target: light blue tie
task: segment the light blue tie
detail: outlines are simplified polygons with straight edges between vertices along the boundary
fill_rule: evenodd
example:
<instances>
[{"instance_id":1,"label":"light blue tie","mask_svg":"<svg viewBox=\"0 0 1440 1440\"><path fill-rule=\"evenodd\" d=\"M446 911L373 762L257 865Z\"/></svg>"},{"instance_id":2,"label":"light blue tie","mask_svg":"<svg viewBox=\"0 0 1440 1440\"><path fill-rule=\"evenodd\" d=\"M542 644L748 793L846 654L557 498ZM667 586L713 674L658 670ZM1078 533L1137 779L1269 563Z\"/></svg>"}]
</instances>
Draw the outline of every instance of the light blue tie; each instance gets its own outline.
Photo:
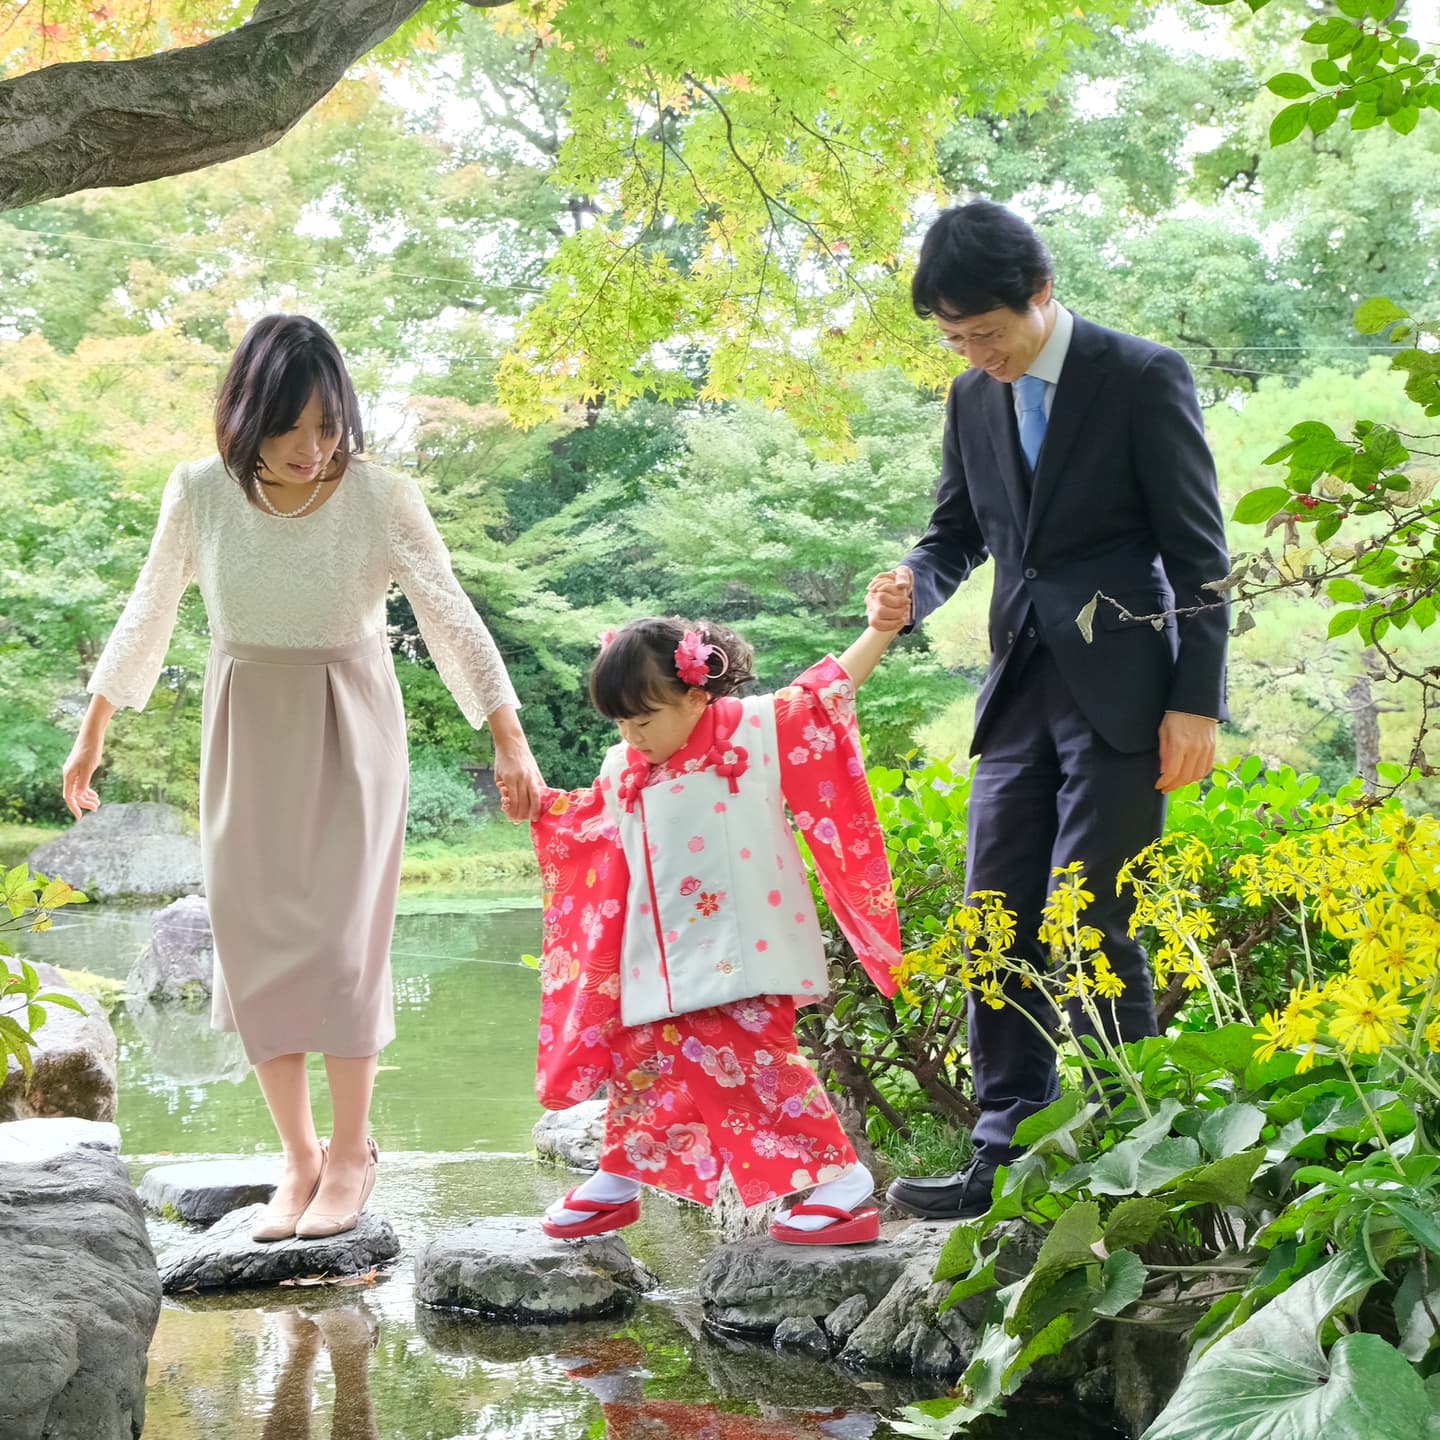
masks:
<instances>
[{"instance_id":1,"label":"light blue tie","mask_svg":"<svg viewBox=\"0 0 1440 1440\"><path fill-rule=\"evenodd\" d=\"M1025 374L1013 383L1019 403L1018 425L1020 444L1033 475L1047 427L1047 419L1044 408L1046 381L1035 375Z\"/></svg>"}]
</instances>

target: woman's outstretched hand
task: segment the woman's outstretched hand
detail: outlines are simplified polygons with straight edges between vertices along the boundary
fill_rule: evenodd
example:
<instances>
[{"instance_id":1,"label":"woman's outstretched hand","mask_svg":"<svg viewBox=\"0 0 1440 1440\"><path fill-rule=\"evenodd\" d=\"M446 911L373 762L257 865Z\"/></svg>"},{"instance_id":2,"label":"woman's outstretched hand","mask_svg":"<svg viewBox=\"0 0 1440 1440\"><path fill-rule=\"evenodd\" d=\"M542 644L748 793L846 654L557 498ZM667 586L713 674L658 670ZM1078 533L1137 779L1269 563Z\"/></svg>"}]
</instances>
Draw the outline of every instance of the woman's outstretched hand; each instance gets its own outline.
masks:
<instances>
[{"instance_id":1,"label":"woman's outstretched hand","mask_svg":"<svg viewBox=\"0 0 1440 1440\"><path fill-rule=\"evenodd\" d=\"M82 733L76 740L62 770L64 803L77 821L82 810L92 811L98 808L100 800L91 783L95 771L99 768L102 754L101 742Z\"/></svg>"},{"instance_id":2,"label":"woman's outstretched hand","mask_svg":"<svg viewBox=\"0 0 1440 1440\"><path fill-rule=\"evenodd\" d=\"M869 584L866 596L868 624L879 632L897 632L910 622L913 597L913 572L907 567L902 565L876 576Z\"/></svg>"}]
</instances>

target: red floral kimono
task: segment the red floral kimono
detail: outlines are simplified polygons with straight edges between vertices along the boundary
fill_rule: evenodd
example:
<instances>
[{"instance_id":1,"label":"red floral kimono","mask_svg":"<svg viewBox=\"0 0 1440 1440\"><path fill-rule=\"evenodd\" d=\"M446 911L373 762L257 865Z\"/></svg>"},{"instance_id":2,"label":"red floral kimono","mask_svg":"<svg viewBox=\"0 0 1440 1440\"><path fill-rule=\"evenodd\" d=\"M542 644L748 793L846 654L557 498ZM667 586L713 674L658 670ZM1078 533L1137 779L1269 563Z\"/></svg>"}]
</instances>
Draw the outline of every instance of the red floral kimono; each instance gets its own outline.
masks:
<instances>
[{"instance_id":1,"label":"red floral kimono","mask_svg":"<svg viewBox=\"0 0 1440 1440\"><path fill-rule=\"evenodd\" d=\"M608 1084L608 1108L601 1168L709 1204L727 1165L747 1206L813 1186L841 1173L856 1158L828 1097L799 1050L794 1034L796 999L790 995L761 995L628 1028L620 1023L620 958L630 871L600 784L577 791L547 793L544 814L531 828L546 895L537 1094L547 1109L568 1108ZM872 979L887 995L894 992L899 943L893 884L861 756L847 676L829 656L774 696L779 764L768 769L808 842L816 873L832 911ZM683 749L653 771L635 754L642 787L671 780L712 753L733 701L716 701Z\"/></svg>"}]
</instances>

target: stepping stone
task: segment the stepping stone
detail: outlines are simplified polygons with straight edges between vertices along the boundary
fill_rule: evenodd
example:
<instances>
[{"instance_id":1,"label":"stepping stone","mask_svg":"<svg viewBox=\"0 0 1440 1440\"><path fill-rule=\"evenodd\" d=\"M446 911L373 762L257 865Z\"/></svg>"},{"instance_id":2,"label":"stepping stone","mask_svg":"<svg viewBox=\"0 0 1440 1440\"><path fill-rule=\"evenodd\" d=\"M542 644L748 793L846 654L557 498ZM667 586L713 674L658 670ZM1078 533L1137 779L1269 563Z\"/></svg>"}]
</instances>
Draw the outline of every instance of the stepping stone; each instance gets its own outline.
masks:
<instances>
[{"instance_id":1,"label":"stepping stone","mask_svg":"<svg viewBox=\"0 0 1440 1440\"><path fill-rule=\"evenodd\" d=\"M340 1277L361 1273L396 1257L401 1246L389 1222L369 1212L362 1213L357 1229L325 1239L258 1242L250 1239L250 1227L259 1205L231 1211L210 1228L164 1251L157 1259L165 1293L193 1290L233 1290L276 1286L283 1280L318 1275Z\"/></svg>"},{"instance_id":2,"label":"stepping stone","mask_svg":"<svg viewBox=\"0 0 1440 1440\"><path fill-rule=\"evenodd\" d=\"M633 1257L617 1232L576 1241L553 1239L545 1235L535 1217L488 1217L434 1238L421 1252L415 1264L416 1303L433 1308L473 1312L488 1319L525 1322L591 1319L627 1309L638 1294L659 1284L655 1276Z\"/></svg>"},{"instance_id":3,"label":"stepping stone","mask_svg":"<svg viewBox=\"0 0 1440 1440\"><path fill-rule=\"evenodd\" d=\"M186 1222L208 1226L235 1209L268 1202L278 1184L284 1167L278 1157L260 1159L198 1161L158 1166L146 1172L138 1188L141 1200L147 1208L159 1214L171 1213Z\"/></svg>"},{"instance_id":4,"label":"stepping stone","mask_svg":"<svg viewBox=\"0 0 1440 1440\"><path fill-rule=\"evenodd\" d=\"M771 1333L787 1318L821 1321L852 1297L863 1296L870 1306L878 1305L911 1262L922 1257L932 1265L953 1225L949 1223L916 1223L903 1228L891 1238L863 1245L789 1245L766 1238L746 1238L719 1247L703 1265L697 1284L707 1322L719 1328Z\"/></svg>"},{"instance_id":5,"label":"stepping stone","mask_svg":"<svg viewBox=\"0 0 1440 1440\"><path fill-rule=\"evenodd\" d=\"M582 1102L566 1110L548 1112L535 1124L532 1134L536 1150L542 1158L551 1158L578 1169L597 1170L602 1146L606 1100L600 1099Z\"/></svg>"},{"instance_id":6,"label":"stepping stone","mask_svg":"<svg viewBox=\"0 0 1440 1440\"><path fill-rule=\"evenodd\" d=\"M39 1164L77 1149L93 1149L118 1154L121 1142L118 1126L112 1122L86 1120L73 1117L21 1119L0 1124L0 1163Z\"/></svg>"}]
</instances>

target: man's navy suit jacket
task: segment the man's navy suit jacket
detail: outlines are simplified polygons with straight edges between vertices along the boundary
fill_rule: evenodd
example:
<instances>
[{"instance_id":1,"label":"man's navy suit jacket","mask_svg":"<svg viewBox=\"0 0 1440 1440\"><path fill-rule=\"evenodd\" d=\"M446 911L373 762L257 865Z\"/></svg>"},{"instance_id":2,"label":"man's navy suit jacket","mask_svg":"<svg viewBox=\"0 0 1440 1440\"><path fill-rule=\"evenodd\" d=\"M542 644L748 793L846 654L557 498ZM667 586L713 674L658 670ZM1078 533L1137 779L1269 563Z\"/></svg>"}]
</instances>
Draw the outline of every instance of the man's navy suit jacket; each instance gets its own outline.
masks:
<instances>
[{"instance_id":1,"label":"man's navy suit jacket","mask_svg":"<svg viewBox=\"0 0 1440 1440\"><path fill-rule=\"evenodd\" d=\"M949 390L938 501L928 530L904 561L915 574L913 624L943 603L987 556L997 564L989 624L990 671L978 701L972 754L981 752L1003 674L1028 625L1037 627L1080 711L1104 740L1123 753L1155 748L1161 717L1167 709L1227 720L1224 673L1229 610L1205 583L1222 579L1230 568L1216 482L1191 373L1178 353L1157 344L1076 318L1033 481L1019 446L1011 387L975 367L958 376ZM1110 598L1097 604L1091 642L1086 641L1076 618L1098 591ZM1127 620L1112 601L1135 617L1205 606L1199 613L1171 615L1158 631L1149 620Z\"/></svg>"}]
</instances>

